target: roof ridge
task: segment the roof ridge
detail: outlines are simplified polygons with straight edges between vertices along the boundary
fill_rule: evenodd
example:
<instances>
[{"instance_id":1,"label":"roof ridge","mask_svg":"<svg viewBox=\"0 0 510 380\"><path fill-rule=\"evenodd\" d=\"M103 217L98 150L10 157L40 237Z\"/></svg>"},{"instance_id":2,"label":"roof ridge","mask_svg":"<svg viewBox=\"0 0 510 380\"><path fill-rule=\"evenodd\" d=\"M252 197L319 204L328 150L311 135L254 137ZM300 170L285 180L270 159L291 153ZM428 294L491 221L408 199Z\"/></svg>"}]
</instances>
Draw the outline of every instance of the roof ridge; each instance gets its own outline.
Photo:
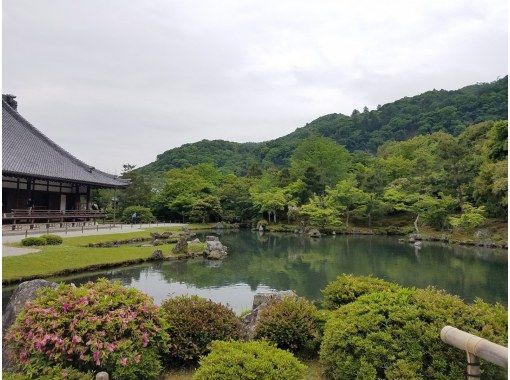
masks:
<instances>
[{"instance_id":1,"label":"roof ridge","mask_svg":"<svg viewBox=\"0 0 510 380\"><path fill-rule=\"evenodd\" d=\"M94 171L107 176L113 179L124 181L125 180L115 175L104 172L94 167L87 164L76 157L56 143L49 138L26 119L15 109L2 98L2 105L14 118L23 123L28 127L31 133L47 142L54 148L81 166L85 169L90 172Z\"/></svg>"}]
</instances>

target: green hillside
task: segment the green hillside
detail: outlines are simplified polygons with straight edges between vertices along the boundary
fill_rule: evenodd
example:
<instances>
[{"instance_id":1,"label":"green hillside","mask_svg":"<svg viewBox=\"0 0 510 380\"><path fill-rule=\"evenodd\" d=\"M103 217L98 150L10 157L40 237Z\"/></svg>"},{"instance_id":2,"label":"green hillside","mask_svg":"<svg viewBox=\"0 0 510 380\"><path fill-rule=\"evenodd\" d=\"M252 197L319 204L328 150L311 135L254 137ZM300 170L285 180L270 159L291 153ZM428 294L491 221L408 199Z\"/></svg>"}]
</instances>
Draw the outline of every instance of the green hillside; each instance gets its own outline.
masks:
<instances>
[{"instance_id":1,"label":"green hillside","mask_svg":"<svg viewBox=\"0 0 510 380\"><path fill-rule=\"evenodd\" d=\"M157 156L157 160L137 170L145 176L153 176L173 168L180 168L203 163L211 163L225 171L243 175L255 164L267 167L274 165L281 168L289 165L289 160L299 141L311 135L318 135L330 138L343 145L350 151L360 151L376 152L379 146L385 142L393 140L398 141L406 140L414 136L442 131L457 136L469 125L488 120L507 119L508 77L506 76L493 82L477 84L451 91L441 90L432 90L416 96L408 97L380 106L370 112L366 107L363 111L354 110L350 116L339 114L331 114L323 116L287 135L274 140L260 143L238 143L219 140L204 140L169 150Z\"/></svg>"}]
</instances>

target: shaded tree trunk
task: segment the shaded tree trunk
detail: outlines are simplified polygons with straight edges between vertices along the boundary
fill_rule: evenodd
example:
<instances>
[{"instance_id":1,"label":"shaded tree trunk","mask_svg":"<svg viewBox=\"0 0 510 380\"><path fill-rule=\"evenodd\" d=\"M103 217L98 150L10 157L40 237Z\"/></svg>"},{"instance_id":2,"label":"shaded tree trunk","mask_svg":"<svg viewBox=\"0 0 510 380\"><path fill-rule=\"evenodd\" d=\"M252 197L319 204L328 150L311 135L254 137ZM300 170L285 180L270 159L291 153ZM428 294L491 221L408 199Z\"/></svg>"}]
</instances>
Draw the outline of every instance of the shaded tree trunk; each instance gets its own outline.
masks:
<instances>
[{"instance_id":1,"label":"shaded tree trunk","mask_svg":"<svg viewBox=\"0 0 510 380\"><path fill-rule=\"evenodd\" d=\"M417 234L421 233L419 231L418 225L419 215L419 213L414 221L414 226Z\"/></svg>"}]
</instances>

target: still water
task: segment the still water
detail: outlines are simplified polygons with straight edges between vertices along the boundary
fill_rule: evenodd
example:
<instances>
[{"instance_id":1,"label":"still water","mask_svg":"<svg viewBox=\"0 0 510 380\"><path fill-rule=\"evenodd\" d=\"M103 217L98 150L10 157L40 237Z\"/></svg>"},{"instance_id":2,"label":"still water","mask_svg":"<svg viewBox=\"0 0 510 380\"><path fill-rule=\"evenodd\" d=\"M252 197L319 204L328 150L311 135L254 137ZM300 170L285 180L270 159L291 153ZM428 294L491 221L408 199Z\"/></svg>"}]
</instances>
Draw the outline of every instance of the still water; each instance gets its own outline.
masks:
<instances>
[{"instance_id":1,"label":"still water","mask_svg":"<svg viewBox=\"0 0 510 380\"><path fill-rule=\"evenodd\" d=\"M316 301L321 300L321 290L340 274L372 275L407 286L426 287L431 285L457 295L469 302L479 297L489 302L499 302L507 306L507 255L505 251L470 247L449 247L435 243L424 243L420 250L406 243L399 243L396 238L373 236L330 236L317 239L310 239L288 234L263 234L247 231L226 231L219 234L221 242L228 246L230 255L223 261L217 262L198 259L187 261L172 261L137 265L65 277L54 278L49 280L71 282L77 284L105 277L139 289L151 295L157 303L171 295L194 294L228 305L237 312L250 308L254 293L265 291L293 289L300 295ZM3 305L4 309L14 287L3 287ZM202 241L205 234L198 234Z\"/></svg>"}]
</instances>

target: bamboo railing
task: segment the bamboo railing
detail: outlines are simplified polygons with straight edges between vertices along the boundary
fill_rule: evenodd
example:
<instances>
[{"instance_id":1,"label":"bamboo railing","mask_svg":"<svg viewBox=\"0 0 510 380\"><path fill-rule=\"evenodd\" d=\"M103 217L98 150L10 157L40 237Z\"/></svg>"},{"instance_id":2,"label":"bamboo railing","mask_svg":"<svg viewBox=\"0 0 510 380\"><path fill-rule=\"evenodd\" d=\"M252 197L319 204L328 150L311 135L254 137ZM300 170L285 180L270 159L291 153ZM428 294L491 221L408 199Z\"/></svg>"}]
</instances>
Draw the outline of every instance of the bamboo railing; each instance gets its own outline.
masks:
<instances>
[{"instance_id":1,"label":"bamboo railing","mask_svg":"<svg viewBox=\"0 0 510 380\"><path fill-rule=\"evenodd\" d=\"M471 380L480 379L481 373L479 358L483 359L506 369L508 368L508 348L497 344L463 331L451 326L445 326L441 331L440 335L443 342L466 352L467 356L467 379Z\"/></svg>"}]
</instances>

